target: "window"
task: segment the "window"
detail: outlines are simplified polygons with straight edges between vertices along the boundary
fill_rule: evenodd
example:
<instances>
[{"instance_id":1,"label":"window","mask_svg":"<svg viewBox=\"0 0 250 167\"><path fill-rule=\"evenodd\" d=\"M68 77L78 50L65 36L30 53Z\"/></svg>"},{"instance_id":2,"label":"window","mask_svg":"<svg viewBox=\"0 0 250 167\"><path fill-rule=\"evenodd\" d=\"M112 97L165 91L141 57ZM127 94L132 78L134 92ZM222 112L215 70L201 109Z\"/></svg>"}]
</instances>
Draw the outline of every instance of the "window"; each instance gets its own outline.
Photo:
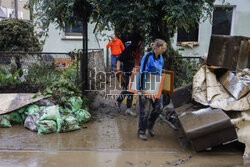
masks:
<instances>
[{"instance_id":1,"label":"window","mask_svg":"<svg viewBox=\"0 0 250 167\"><path fill-rule=\"evenodd\" d=\"M184 27L178 29L177 36L177 43L184 42L198 42L199 27L198 23L196 24L194 25L196 26L190 26L189 28L189 32L185 32L187 31L184 29Z\"/></svg>"},{"instance_id":2,"label":"window","mask_svg":"<svg viewBox=\"0 0 250 167\"><path fill-rule=\"evenodd\" d=\"M225 35L229 35L231 34L231 30L232 16L233 8L231 7L221 8L223 7L216 7L213 13L213 21L212 30L212 34Z\"/></svg>"},{"instance_id":3,"label":"window","mask_svg":"<svg viewBox=\"0 0 250 167\"><path fill-rule=\"evenodd\" d=\"M82 24L83 23L79 22L73 27L66 27L65 30L65 35L68 36L82 36Z\"/></svg>"}]
</instances>

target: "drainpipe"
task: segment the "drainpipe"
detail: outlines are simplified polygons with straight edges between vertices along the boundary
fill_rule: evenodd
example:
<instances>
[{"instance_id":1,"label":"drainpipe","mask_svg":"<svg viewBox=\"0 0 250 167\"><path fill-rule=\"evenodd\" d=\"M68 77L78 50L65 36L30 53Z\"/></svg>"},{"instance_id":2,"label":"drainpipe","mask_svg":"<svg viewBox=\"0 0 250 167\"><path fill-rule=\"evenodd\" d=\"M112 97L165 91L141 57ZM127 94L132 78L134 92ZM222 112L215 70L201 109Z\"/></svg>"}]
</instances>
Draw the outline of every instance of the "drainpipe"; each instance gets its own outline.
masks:
<instances>
[{"instance_id":1,"label":"drainpipe","mask_svg":"<svg viewBox=\"0 0 250 167\"><path fill-rule=\"evenodd\" d=\"M15 6L15 18L19 19L18 18L18 0L14 0Z\"/></svg>"}]
</instances>

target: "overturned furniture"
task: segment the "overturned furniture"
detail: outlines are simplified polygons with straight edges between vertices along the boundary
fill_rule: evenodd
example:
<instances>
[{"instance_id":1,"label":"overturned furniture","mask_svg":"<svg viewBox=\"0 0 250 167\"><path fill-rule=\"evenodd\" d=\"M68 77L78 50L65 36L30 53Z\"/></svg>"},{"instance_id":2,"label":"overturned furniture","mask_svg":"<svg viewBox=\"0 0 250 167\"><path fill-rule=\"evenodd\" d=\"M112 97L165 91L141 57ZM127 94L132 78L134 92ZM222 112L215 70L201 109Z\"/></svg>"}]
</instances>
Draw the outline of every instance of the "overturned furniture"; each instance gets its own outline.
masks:
<instances>
[{"instance_id":1,"label":"overturned furniture","mask_svg":"<svg viewBox=\"0 0 250 167\"><path fill-rule=\"evenodd\" d=\"M209 107L209 108L202 109L195 111L191 111L183 113L178 117L180 121L182 127L186 136L192 145L195 151L199 151L230 141L237 139L237 135L234 127L229 117L220 109L213 109Z\"/></svg>"},{"instance_id":2,"label":"overturned furniture","mask_svg":"<svg viewBox=\"0 0 250 167\"><path fill-rule=\"evenodd\" d=\"M178 117L180 125L186 139L190 142L192 146L195 151L201 151L211 147L235 140L237 137L236 131L229 117L220 109L213 109L209 107L204 108L204 106L198 105L192 103L192 85L190 84L177 89L176 89L171 96L175 109L176 114Z\"/></svg>"},{"instance_id":3,"label":"overturned furniture","mask_svg":"<svg viewBox=\"0 0 250 167\"><path fill-rule=\"evenodd\" d=\"M231 70L237 70L247 68L249 68L250 64L250 39L249 37L239 36L216 35L212 35L211 37L207 62L208 65L218 66Z\"/></svg>"}]
</instances>

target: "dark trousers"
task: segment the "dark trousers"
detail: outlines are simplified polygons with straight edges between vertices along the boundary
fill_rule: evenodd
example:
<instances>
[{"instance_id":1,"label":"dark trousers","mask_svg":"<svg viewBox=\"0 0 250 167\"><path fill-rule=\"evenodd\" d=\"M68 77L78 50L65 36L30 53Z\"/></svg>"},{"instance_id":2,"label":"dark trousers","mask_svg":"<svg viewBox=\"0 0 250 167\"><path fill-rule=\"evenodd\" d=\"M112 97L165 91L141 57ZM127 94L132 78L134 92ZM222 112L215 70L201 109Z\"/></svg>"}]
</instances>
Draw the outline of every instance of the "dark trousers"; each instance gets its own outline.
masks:
<instances>
[{"instance_id":1,"label":"dark trousers","mask_svg":"<svg viewBox=\"0 0 250 167\"><path fill-rule=\"evenodd\" d=\"M124 89L121 93L117 99L118 102L122 102L126 97L127 95L127 108L131 108L133 99L133 93L126 91L129 84L129 78L130 76L127 72L124 77L125 77L125 82Z\"/></svg>"},{"instance_id":2,"label":"dark trousers","mask_svg":"<svg viewBox=\"0 0 250 167\"><path fill-rule=\"evenodd\" d=\"M162 111L162 99L156 99L154 103L152 100L153 99L142 97L144 96L139 96L139 103L140 107L139 120L138 134L145 134L147 128L148 129L154 128L153 127L154 125L156 120Z\"/></svg>"}]
</instances>

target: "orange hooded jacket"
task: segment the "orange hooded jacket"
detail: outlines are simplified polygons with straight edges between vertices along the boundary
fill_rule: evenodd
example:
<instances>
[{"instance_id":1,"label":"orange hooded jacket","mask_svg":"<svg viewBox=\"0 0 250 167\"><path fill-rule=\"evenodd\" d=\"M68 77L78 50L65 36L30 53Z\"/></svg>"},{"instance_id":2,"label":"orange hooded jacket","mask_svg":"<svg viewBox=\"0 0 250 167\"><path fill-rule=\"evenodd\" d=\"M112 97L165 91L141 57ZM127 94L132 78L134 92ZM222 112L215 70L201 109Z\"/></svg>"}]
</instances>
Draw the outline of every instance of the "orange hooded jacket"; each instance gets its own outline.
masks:
<instances>
[{"instance_id":1,"label":"orange hooded jacket","mask_svg":"<svg viewBox=\"0 0 250 167\"><path fill-rule=\"evenodd\" d=\"M116 40L114 41L109 42L106 46L107 50L110 46L111 48L111 54L114 55L120 55L125 48L121 40L116 37Z\"/></svg>"}]
</instances>

